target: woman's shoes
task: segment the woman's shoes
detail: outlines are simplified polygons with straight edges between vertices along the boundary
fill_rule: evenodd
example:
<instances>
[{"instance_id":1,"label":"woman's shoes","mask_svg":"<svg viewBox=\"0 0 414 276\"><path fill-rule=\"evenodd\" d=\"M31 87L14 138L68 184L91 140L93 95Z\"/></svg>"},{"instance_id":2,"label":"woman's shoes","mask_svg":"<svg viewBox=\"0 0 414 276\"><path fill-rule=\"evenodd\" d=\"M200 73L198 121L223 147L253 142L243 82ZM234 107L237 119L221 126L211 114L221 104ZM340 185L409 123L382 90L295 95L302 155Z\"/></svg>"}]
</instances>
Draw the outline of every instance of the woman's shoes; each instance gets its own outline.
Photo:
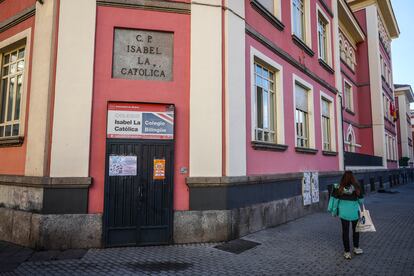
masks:
<instances>
[{"instance_id":1,"label":"woman's shoes","mask_svg":"<svg viewBox=\"0 0 414 276\"><path fill-rule=\"evenodd\" d=\"M357 247L353 249L353 253L356 255L358 255L363 254L363 250L360 248ZM348 260L350 260L352 257L351 252L344 252L344 258Z\"/></svg>"},{"instance_id":2,"label":"woman's shoes","mask_svg":"<svg viewBox=\"0 0 414 276\"><path fill-rule=\"evenodd\" d=\"M355 247L353 250L354 254L358 255L363 254L363 250L361 248Z\"/></svg>"},{"instance_id":3,"label":"woman's shoes","mask_svg":"<svg viewBox=\"0 0 414 276\"><path fill-rule=\"evenodd\" d=\"M350 260L352 257L350 252L345 252L344 254L344 258Z\"/></svg>"}]
</instances>

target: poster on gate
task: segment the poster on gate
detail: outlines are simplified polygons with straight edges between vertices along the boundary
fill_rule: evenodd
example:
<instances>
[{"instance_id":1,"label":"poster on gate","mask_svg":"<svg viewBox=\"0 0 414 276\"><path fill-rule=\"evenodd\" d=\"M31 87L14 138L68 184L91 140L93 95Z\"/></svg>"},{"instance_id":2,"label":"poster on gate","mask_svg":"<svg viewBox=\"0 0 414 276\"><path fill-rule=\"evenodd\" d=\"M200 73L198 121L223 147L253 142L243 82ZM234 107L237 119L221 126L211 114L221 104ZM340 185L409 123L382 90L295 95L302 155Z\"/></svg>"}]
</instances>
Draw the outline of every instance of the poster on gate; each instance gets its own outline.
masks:
<instances>
[{"instance_id":1,"label":"poster on gate","mask_svg":"<svg viewBox=\"0 0 414 276\"><path fill-rule=\"evenodd\" d=\"M165 159L154 159L153 165L154 169L153 174L153 179L156 180L164 180L165 178L165 163L166 165Z\"/></svg>"},{"instance_id":2,"label":"poster on gate","mask_svg":"<svg viewBox=\"0 0 414 276\"><path fill-rule=\"evenodd\" d=\"M110 155L109 158L109 176L136 176L137 174L137 156L132 156L114 155Z\"/></svg>"},{"instance_id":3,"label":"poster on gate","mask_svg":"<svg viewBox=\"0 0 414 276\"><path fill-rule=\"evenodd\" d=\"M170 140L174 139L174 109L173 105L157 104L119 103L108 103L107 124L107 138L132 139L153 139Z\"/></svg>"}]
</instances>

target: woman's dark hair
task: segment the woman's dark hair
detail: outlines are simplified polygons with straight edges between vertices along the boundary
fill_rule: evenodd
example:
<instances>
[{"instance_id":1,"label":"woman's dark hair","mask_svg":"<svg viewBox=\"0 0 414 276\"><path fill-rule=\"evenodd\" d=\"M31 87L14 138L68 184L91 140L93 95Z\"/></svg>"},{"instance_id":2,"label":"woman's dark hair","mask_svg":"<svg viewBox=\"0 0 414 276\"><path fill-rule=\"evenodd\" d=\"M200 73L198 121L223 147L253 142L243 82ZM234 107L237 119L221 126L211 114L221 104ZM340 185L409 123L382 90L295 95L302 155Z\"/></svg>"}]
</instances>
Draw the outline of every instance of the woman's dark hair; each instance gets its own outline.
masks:
<instances>
[{"instance_id":1,"label":"woman's dark hair","mask_svg":"<svg viewBox=\"0 0 414 276\"><path fill-rule=\"evenodd\" d=\"M358 197L360 194L360 187L352 172L353 171L345 171L341 179L339 189L339 193L342 194L344 190L345 186L352 185L355 189L355 191Z\"/></svg>"}]
</instances>

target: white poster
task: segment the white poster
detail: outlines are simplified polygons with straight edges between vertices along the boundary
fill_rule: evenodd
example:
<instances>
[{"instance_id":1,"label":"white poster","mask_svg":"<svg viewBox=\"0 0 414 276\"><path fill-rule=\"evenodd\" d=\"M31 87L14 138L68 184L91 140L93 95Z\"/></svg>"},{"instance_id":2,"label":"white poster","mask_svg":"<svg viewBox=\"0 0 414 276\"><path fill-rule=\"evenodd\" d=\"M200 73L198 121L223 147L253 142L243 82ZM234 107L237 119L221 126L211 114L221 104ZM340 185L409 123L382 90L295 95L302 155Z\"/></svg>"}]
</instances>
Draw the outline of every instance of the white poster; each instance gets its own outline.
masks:
<instances>
[{"instance_id":1,"label":"white poster","mask_svg":"<svg viewBox=\"0 0 414 276\"><path fill-rule=\"evenodd\" d=\"M309 205L312 203L311 188L311 183L312 173L310 172L304 172L303 178L302 181L302 188L303 204L305 205Z\"/></svg>"},{"instance_id":2,"label":"white poster","mask_svg":"<svg viewBox=\"0 0 414 276\"><path fill-rule=\"evenodd\" d=\"M126 156L110 155L109 158L109 176L136 176L137 174L137 156Z\"/></svg>"},{"instance_id":3,"label":"white poster","mask_svg":"<svg viewBox=\"0 0 414 276\"><path fill-rule=\"evenodd\" d=\"M312 199L312 203L316 203L319 202L319 185L318 172L314 172L312 173L311 184L311 189Z\"/></svg>"}]
</instances>

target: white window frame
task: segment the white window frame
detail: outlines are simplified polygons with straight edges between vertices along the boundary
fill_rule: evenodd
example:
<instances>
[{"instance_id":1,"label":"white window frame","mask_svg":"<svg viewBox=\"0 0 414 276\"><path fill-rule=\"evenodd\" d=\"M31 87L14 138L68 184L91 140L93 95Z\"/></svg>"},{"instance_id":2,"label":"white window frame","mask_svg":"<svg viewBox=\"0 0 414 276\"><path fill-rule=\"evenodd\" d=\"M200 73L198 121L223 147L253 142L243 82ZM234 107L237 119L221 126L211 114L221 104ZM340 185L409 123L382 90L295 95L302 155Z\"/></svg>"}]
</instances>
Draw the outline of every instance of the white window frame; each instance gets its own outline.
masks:
<instances>
[{"instance_id":1,"label":"white window frame","mask_svg":"<svg viewBox=\"0 0 414 276\"><path fill-rule=\"evenodd\" d=\"M290 16L291 14L291 33L295 35L305 43L308 47L312 48L312 34L310 18L310 0L303 0L304 8L303 14L304 14L303 30L304 39L296 34L295 29L295 25L293 13L294 12L294 8L293 1L296 1L294 0L288 0L290 1L291 11Z\"/></svg>"},{"instance_id":2,"label":"white window frame","mask_svg":"<svg viewBox=\"0 0 414 276\"><path fill-rule=\"evenodd\" d=\"M362 147L361 145L356 143L356 135L352 125L350 123L347 129L346 134L346 135L344 139L345 143L345 145L347 145L348 152L356 152L356 148L360 148ZM348 138L350 134L352 138L350 142L348 139Z\"/></svg>"},{"instance_id":3,"label":"white window frame","mask_svg":"<svg viewBox=\"0 0 414 276\"><path fill-rule=\"evenodd\" d=\"M260 60L267 64L271 67L275 69L275 91L276 103L275 107L276 115L275 113L276 131L275 135L276 137L276 144L285 144L284 109L283 101L284 96L283 85L283 66L278 63L255 48L251 46L250 51L250 71L251 93L251 140L256 141L255 137L255 133L257 118L256 116L257 112L256 108L257 104L256 102L255 79L255 67L254 69L255 58Z\"/></svg>"},{"instance_id":4,"label":"white window frame","mask_svg":"<svg viewBox=\"0 0 414 276\"><path fill-rule=\"evenodd\" d=\"M353 92L353 87L351 83L345 79L344 80L344 88L345 108L353 112L354 110L354 105L353 101L354 97ZM347 96L346 92L346 88L347 84L350 88L350 97ZM349 103L349 108L348 106Z\"/></svg>"},{"instance_id":5,"label":"white window frame","mask_svg":"<svg viewBox=\"0 0 414 276\"><path fill-rule=\"evenodd\" d=\"M396 139L393 135L393 145L394 159L392 160L397 161L397 150L396 143Z\"/></svg>"},{"instance_id":6,"label":"white window frame","mask_svg":"<svg viewBox=\"0 0 414 276\"><path fill-rule=\"evenodd\" d=\"M317 36L318 44L317 42L318 48L318 57L328 64L328 65L332 66L332 47L331 28L331 24L330 19L326 14L319 6L317 3L316 8ZM321 16L324 22L325 21L326 25L325 26L326 35L325 40L325 45L326 57L324 58L321 56L321 52L319 38L319 19Z\"/></svg>"},{"instance_id":7,"label":"white window frame","mask_svg":"<svg viewBox=\"0 0 414 276\"><path fill-rule=\"evenodd\" d=\"M389 142L388 135L389 134L385 133L385 143L386 155L386 159L389 160Z\"/></svg>"},{"instance_id":8,"label":"white window frame","mask_svg":"<svg viewBox=\"0 0 414 276\"><path fill-rule=\"evenodd\" d=\"M330 151L336 152L336 131L335 120L336 122L335 113L335 102L333 97L331 97L322 91L320 91L320 107L321 113L320 111L321 117L321 134L322 150L324 150L323 128L322 109L322 100L329 102L330 126L330 148L329 152Z\"/></svg>"},{"instance_id":9,"label":"white window frame","mask_svg":"<svg viewBox=\"0 0 414 276\"><path fill-rule=\"evenodd\" d=\"M19 132L17 136L0 137L0 140L7 138L19 137L23 137L25 133L26 115L26 107L28 86L29 72L30 62L29 64L31 53L31 28L28 28L0 42L0 66L2 67L3 57L4 49L9 46L19 42L25 40L25 43L23 43L18 47L14 48L20 48L20 46L24 46L25 48L24 60L25 64L23 72L23 81L21 95L20 111L19 126ZM0 80L1 78L1 72L2 68L1 67L0 74Z\"/></svg>"},{"instance_id":10,"label":"white window frame","mask_svg":"<svg viewBox=\"0 0 414 276\"><path fill-rule=\"evenodd\" d=\"M387 98L385 94L383 92L383 105L384 113L384 117L388 119L388 110L387 105L388 107L387 102Z\"/></svg>"},{"instance_id":11,"label":"white window frame","mask_svg":"<svg viewBox=\"0 0 414 276\"><path fill-rule=\"evenodd\" d=\"M308 92L308 135L308 148L312 149L316 149L315 140L315 134L314 101L314 92L313 85L301 78L295 74L292 74L293 104L293 118L294 118L293 122L295 138L294 144L296 148L297 146L296 119L296 93L295 88L296 84L297 84L305 88Z\"/></svg>"},{"instance_id":12,"label":"white window frame","mask_svg":"<svg viewBox=\"0 0 414 276\"><path fill-rule=\"evenodd\" d=\"M271 10L268 11L271 13L277 18L281 21L282 20L281 3L282 0L273 0L273 11ZM260 0L257 0L263 7L267 9L261 2Z\"/></svg>"}]
</instances>

